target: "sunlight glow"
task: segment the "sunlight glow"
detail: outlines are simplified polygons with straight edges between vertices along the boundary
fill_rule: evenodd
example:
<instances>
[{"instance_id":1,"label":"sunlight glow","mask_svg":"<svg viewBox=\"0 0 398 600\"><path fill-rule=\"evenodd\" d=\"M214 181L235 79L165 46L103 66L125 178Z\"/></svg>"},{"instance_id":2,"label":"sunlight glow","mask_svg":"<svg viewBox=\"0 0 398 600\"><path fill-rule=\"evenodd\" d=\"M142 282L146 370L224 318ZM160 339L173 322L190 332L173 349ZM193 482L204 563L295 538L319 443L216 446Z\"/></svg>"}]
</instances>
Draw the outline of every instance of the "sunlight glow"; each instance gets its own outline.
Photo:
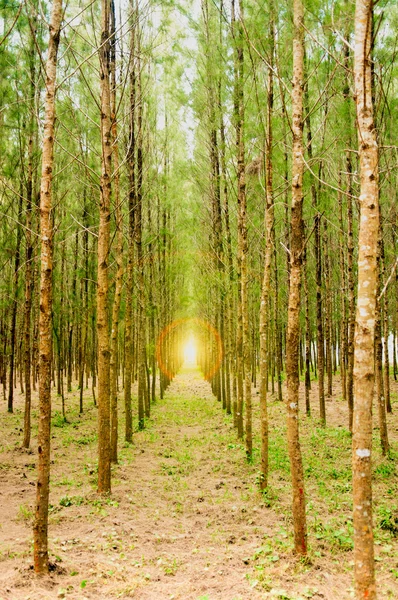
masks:
<instances>
[{"instance_id":1,"label":"sunlight glow","mask_svg":"<svg viewBox=\"0 0 398 600\"><path fill-rule=\"evenodd\" d=\"M191 364L195 364L196 366L196 347L195 342L193 338L190 338L186 343L184 347L184 359L186 363Z\"/></svg>"}]
</instances>

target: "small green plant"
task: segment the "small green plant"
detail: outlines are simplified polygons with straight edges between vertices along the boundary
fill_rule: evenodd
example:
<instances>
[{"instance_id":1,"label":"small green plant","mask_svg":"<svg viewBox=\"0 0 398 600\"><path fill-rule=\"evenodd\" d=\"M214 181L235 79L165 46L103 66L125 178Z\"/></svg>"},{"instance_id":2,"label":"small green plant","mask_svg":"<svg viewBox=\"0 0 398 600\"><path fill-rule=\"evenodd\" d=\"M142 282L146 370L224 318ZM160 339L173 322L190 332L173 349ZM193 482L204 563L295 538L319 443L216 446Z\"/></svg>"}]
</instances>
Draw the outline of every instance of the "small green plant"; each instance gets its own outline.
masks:
<instances>
[{"instance_id":1,"label":"small green plant","mask_svg":"<svg viewBox=\"0 0 398 600\"><path fill-rule=\"evenodd\" d=\"M381 529L389 531L395 536L398 534L398 511L389 509L390 508L382 507L379 510L380 518L378 524Z\"/></svg>"},{"instance_id":2,"label":"small green plant","mask_svg":"<svg viewBox=\"0 0 398 600\"><path fill-rule=\"evenodd\" d=\"M29 522L32 520L33 516L33 511L28 505L24 504L23 504L19 506L18 512L17 519L21 521Z\"/></svg>"},{"instance_id":3,"label":"small green plant","mask_svg":"<svg viewBox=\"0 0 398 600\"><path fill-rule=\"evenodd\" d=\"M74 505L79 506L83 504L85 500L82 496L73 496L69 497L68 494L60 499L60 505L66 507L68 507Z\"/></svg>"},{"instance_id":4,"label":"small green plant","mask_svg":"<svg viewBox=\"0 0 398 600\"><path fill-rule=\"evenodd\" d=\"M163 568L165 575L171 576L175 576L179 566L178 562L174 557L174 559L166 563Z\"/></svg>"},{"instance_id":5,"label":"small green plant","mask_svg":"<svg viewBox=\"0 0 398 600\"><path fill-rule=\"evenodd\" d=\"M55 411L53 416L52 419L52 424L54 427L61 428L65 427L68 423L66 419L64 417L59 411Z\"/></svg>"},{"instance_id":6,"label":"small green plant","mask_svg":"<svg viewBox=\"0 0 398 600\"><path fill-rule=\"evenodd\" d=\"M375 475L377 475L381 478L387 478L392 475L395 471L395 463L392 461L388 462L384 462L378 465L374 470Z\"/></svg>"},{"instance_id":7,"label":"small green plant","mask_svg":"<svg viewBox=\"0 0 398 600\"><path fill-rule=\"evenodd\" d=\"M102 498L97 498L91 501L92 506L97 507L102 507L103 505L112 506L117 508L119 505L118 501L115 500L109 497L104 497Z\"/></svg>"},{"instance_id":8,"label":"small green plant","mask_svg":"<svg viewBox=\"0 0 398 600\"><path fill-rule=\"evenodd\" d=\"M332 522L331 524L318 522L315 524L316 538L320 540L325 540L333 547L345 551L349 551L353 549L353 525L349 520L346 524L346 528L337 528Z\"/></svg>"}]
</instances>

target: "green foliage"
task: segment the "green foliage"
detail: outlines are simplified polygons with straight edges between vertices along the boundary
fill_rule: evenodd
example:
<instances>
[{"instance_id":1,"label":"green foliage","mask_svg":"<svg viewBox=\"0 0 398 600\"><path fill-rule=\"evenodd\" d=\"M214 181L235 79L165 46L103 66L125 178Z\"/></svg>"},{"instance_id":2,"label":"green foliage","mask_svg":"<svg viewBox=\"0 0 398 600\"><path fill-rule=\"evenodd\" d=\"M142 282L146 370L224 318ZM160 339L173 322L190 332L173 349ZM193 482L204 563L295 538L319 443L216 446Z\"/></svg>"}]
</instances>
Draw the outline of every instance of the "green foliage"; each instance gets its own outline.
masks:
<instances>
[{"instance_id":1,"label":"green foliage","mask_svg":"<svg viewBox=\"0 0 398 600\"><path fill-rule=\"evenodd\" d=\"M378 526L383 530L388 531L394 536L398 536L398 508L388 508L384 506L380 506L378 512Z\"/></svg>"},{"instance_id":2,"label":"green foliage","mask_svg":"<svg viewBox=\"0 0 398 600\"><path fill-rule=\"evenodd\" d=\"M73 505L78 506L83 505L81 504L85 503L85 499L81 496L71 496L65 495L67 496L62 497L59 502L60 506L67 507L69 507Z\"/></svg>"}]
</instances>

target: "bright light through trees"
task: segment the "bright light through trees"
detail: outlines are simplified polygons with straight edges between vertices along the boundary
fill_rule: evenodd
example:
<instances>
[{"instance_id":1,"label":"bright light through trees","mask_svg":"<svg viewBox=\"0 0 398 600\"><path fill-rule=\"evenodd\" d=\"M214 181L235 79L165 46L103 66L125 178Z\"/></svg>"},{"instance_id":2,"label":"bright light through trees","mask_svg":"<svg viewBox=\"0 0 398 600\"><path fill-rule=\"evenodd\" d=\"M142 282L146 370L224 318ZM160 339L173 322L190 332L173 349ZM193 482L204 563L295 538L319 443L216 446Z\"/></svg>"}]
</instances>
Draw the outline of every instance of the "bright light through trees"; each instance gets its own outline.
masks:
<instances>
[{"instance_id":1,"label":"bright light through trees","mask_svg":"<svg viewBox=\"0 0 398 600\"><path fill-rule=\"evenodd\" d=\"M196 347L195 340L191 337L186 343L184 349L184 357L185 363L190 364L196 364Z\"/></svg>"}]
</instances>

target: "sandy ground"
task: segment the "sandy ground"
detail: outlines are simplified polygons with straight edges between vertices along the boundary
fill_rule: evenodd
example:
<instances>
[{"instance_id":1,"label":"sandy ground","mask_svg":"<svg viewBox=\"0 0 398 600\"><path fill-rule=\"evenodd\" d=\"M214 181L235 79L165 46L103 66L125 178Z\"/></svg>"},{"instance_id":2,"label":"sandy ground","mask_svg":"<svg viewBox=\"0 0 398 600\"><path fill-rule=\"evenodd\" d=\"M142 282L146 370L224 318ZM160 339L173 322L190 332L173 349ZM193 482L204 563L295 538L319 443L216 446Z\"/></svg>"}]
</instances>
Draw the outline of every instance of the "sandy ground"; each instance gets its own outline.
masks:
<instances>
[{"instance_id":1,"label":"sandy ground","mask_svg":"<svg viewBox=\"0 0 398 600\"><path fill-rule=\"evenodd\" d=\"M351 540L350 535L350 484L339 476L350 462L346 406L339 398L338 380L332 401L327 404L329 426L325 433L319 426L315 401L312 419L302 418L302 436L306 469L310 557L306 562L293 556L290 508L290 486L284 434L284 406L270 398L271 443L272 447L270 492L262 497L256 483L258 468L258 448L251 465L245 461L243 444L237 440L231 417L225 416L198 371L186 369L172 383L164 400L156 403L146 430L134 433L134 445L121 445L119 465L113 467L113 490L111 498L99 498L95 492L96 462L96 410L87 391L84 416L77 413L77 391L67 399L69 424L63 425L58 415L59 399L54 397L53 455L49 533L51 560L54 570L48 578L39 579L32 572L32 514L35 490L35 455L21 450L23 396L17 395L15 414L9 416L3 403L1 407L0 508L0 600L71 598L75 600L118 598L133 598L139 600L253 600L270 598L344 600L353 597ZM393 533L379 528L376 537L379 598L398 598L398 543ZM376 463L379 474L376 478L376 521L388 510L395 511L397 484L394 462L380 457L378 452ZM396 423L393 415L389 417L390 434L396 439Z\"/></svg>"}]
</instances>

